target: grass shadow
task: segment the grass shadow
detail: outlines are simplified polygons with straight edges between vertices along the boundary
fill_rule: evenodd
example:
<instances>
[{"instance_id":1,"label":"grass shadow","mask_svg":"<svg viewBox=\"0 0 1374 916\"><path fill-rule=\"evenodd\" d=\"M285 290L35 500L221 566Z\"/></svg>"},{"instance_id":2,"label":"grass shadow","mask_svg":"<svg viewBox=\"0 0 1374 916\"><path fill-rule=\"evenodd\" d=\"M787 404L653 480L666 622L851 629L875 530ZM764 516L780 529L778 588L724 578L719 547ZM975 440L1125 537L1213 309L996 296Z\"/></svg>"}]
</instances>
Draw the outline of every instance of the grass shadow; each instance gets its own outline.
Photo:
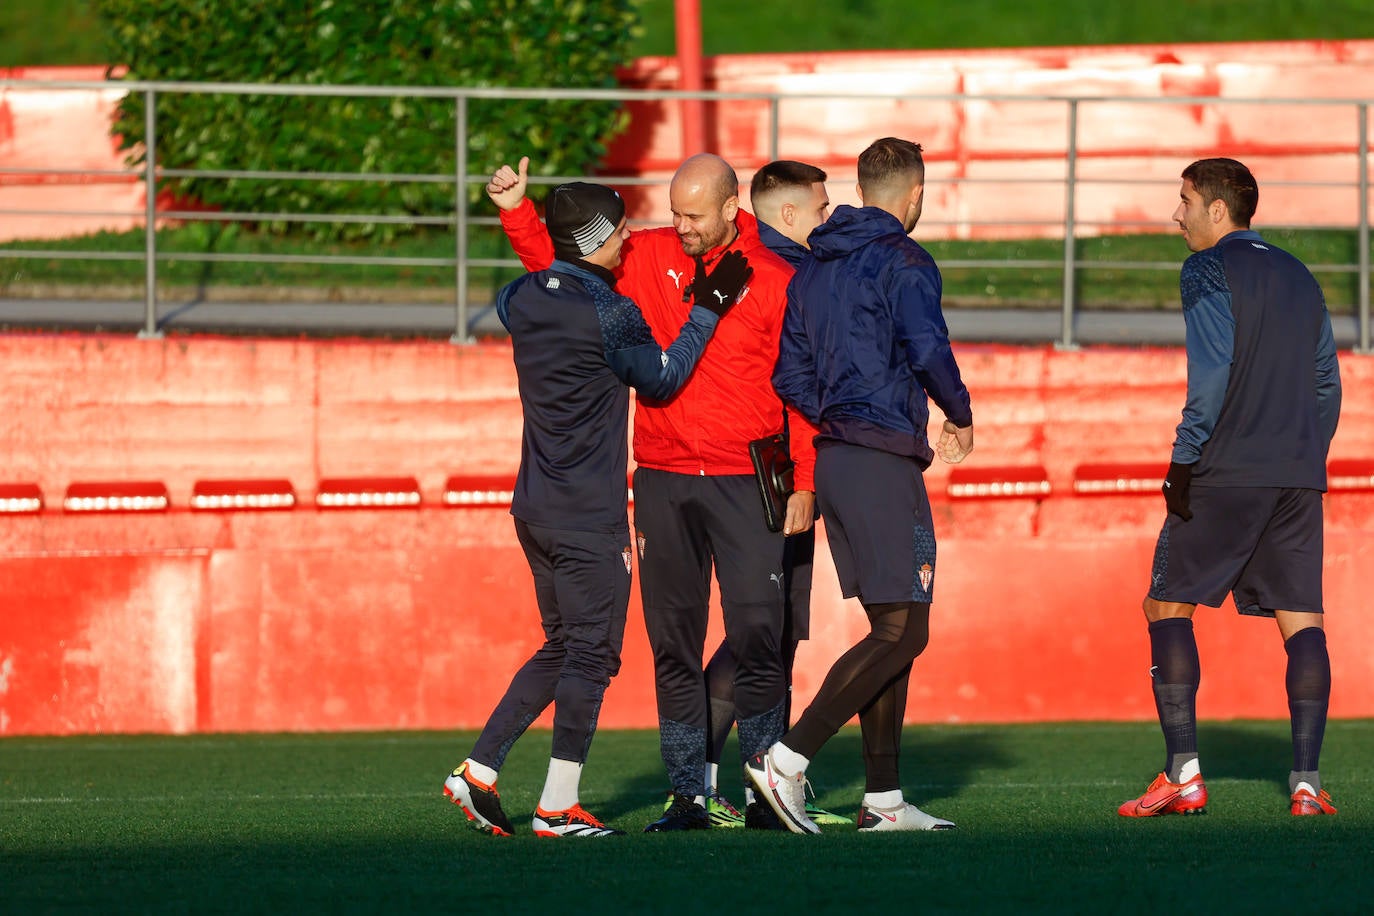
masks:
<instances>
[{"instance_id":1,"label":"grass shadow","mask_svg":"<svg viewBox=\"0 0 1374 916\"><path fill-rule=\"evenodd\" d=\"M1286 798L1289 793L1287 779L1292 763L1292 745L1287 723L1238 721L1217 723L1203 721L1198 728L1198 746L1205 777L1265 781L1273 783Z\"/></svg>"},{"instance_id":2,"label":"grass shadow","mask_svg":"<svg viewBox=\"0 0 1374 916\"><path fill-rule=\"evenodd\" d=\"M1006 744L993 733L978 729L952 729L906 725L903 731L900 766L903 787L909 799L937 800L955 796L977 780L980 773L1013 768L1019 763ZM863 737L857 727L849 727L839 733L826 744L810 772L826 784L854 786L858 793L853 799L856 807L864 787Z\"/></svg>"},{"instance_id":3,"label":"grass shadow","mask_svg":"<svg viewBox=\"0 0 1374 916\"><path fill-rule=\"evenodd\" d=\"M928 728L912 724L904 728L900 766L904 788L910 800L943 800L957 795L989 770L1011 769L1022 763L992 731L966 728ZM586 768L615 769L614 791L598 798L595 813L609 821L635 816L647 805L659 805L666 800L671 787L659 753L657 731L646 730L634 736L637 752L632 755L617 754L613 761L598 753L595 741ZM846 726L824 746L807 771L819 805L851 817L860 805L865 779L861 734L857 726ZM728 799L742 806L744 781L737 742L733 734L727 742L720 769L719 788ZM512 753L512 761L521 763L547 752L542 738L530 734ZM513 781L503 784L503 792L514 790Z\"/></svg>"}]
</instances>

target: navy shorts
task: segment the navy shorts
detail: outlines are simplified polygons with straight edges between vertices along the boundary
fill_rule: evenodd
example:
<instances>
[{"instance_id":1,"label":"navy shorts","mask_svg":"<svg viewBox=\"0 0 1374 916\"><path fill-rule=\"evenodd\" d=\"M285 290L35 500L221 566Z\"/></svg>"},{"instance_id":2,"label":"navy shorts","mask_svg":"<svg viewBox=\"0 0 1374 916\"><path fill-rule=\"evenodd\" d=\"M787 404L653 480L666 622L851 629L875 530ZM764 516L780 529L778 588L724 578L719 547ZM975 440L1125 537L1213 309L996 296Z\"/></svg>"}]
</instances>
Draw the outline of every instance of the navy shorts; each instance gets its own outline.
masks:
<instances>
[{"instance_id":1,"label":"navy shorts","mask_svg":"<svg viewBox=\"0 0 1374 916\"><path fill-rule=\"evenodd\" d=\"M817 491L828 542L844 597L859 597L863 605L933 601L936 547L931 511L921 469L916 460L882 451L841 443L827 443L818 448L815 471Z\"/></svg>"},{"instance_id":2,"label":"navy shorts","mask_svg":"<svg viewBox=\"0 0 1374 916\"><path fill-rule=\"evenodd\" d=\"M1219 606L1231 591L1238 611L1243 614L1273 617L1275 610L1322 613L1323 508L1321 491L1295 488L1209 487L1193 485L1190 497L1191 521L1170 513L1157 540L1148 597L1160 601Z\"/></svg>"}]
</instances>

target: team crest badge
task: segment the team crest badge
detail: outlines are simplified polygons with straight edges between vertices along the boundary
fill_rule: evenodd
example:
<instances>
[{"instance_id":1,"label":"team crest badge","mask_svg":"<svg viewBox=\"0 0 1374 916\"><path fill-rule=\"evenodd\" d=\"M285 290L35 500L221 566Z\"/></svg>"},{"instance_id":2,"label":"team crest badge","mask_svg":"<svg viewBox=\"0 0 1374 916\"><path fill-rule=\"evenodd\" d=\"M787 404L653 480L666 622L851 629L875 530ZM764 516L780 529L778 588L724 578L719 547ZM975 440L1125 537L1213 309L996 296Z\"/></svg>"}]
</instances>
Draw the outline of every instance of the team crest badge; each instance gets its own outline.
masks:
<instances>
[{"instance_id":1,"label":"team crest badge","mask_svg":"<svg viewBox=\"0 0 1374 916\"><path fill-rule=\"evenodd\" d=\"M627 573L631 573L632 569L632 552L630 547L626 546L622 552L622 557Z\"/></svg>"},{"instance_id":2,"label":"team crest badge","mask_svg":"<svg viewBox=\"0 0 1374 916\"><path fill-rule=\"evenodd\" d=\"M643 560L645 555L646 541L645 536L641 533L637 533L637 547L640 559Z\"/></svg>"},{"instance_id":3,"label":"team crest badge","mask_svg":"<svg viewBox=\"0 0 1374 916\"><path fill-rule=\"evenodd\" d=\"M921 584L924 591L930 592L933 581L933 567L928 563L921 565L918 573Z\"/></svg>"}]
</instances>

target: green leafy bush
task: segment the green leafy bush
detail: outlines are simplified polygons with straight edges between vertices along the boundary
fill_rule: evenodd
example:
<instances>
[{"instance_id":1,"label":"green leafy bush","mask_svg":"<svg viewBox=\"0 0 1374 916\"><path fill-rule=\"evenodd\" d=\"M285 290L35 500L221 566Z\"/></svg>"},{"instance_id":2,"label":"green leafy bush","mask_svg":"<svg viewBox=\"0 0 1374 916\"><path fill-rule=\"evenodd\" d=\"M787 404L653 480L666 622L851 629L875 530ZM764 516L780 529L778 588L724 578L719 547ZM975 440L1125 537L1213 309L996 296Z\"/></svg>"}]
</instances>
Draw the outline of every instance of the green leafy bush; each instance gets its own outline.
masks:
<instances>
[{"instance_id":1,"label":"green leafy bush","mask_svg":"<svg viewBox=\"0 0 1374 916\"><path fill-rule=\"evenodd\" d=\"M94 0L111 42L111 61L128 67L125 78L156 81L417 87L614 87L614 75L638 26L635 0L381 0L367 3L321 0ZM449 99L279 96L164 92L156 100L157 159L161 168L326 173L451 174L455 167L455 103ZM469 173L476 175L528 153L540 175L589 172L604 155L608 141L625 126L625 115L613 101L470 100L467 107ZM161 189L226 211L430 216L453 213L453 184L191 177L165 179ZM325 238L388 238L400 228L396 224L300 223L281 221L267 227ZM143 161L145 96L135 91L122 100L114 129L134 162ZM470 202L483 192L475 183L465 189Z\"/></svg>"}]
</instances>

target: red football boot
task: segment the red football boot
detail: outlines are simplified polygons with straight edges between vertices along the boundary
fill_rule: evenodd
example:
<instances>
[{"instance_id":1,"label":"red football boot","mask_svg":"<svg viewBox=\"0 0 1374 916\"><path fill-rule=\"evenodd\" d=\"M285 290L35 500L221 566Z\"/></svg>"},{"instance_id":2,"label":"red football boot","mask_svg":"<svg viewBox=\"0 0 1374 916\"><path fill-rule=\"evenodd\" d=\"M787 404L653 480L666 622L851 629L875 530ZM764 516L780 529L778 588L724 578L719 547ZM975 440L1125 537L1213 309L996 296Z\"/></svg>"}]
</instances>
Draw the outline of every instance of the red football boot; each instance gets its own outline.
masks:
<instances>
[{"instance_id":1,"label":"red football boot","mask_svg":"<svg viewBox=\"0 0 1374 916\"><path fill-rule=\"evenodd\" d=\"M1152 782L1141 797L1123 803L1118 810L1119 815L1129 817L1148 817L1166 814L1204 814L1208 798L1206 786L1199 773L1180 785L1170 782L1166 774L1161 772Z\"/></svg>"}]
</instances>

